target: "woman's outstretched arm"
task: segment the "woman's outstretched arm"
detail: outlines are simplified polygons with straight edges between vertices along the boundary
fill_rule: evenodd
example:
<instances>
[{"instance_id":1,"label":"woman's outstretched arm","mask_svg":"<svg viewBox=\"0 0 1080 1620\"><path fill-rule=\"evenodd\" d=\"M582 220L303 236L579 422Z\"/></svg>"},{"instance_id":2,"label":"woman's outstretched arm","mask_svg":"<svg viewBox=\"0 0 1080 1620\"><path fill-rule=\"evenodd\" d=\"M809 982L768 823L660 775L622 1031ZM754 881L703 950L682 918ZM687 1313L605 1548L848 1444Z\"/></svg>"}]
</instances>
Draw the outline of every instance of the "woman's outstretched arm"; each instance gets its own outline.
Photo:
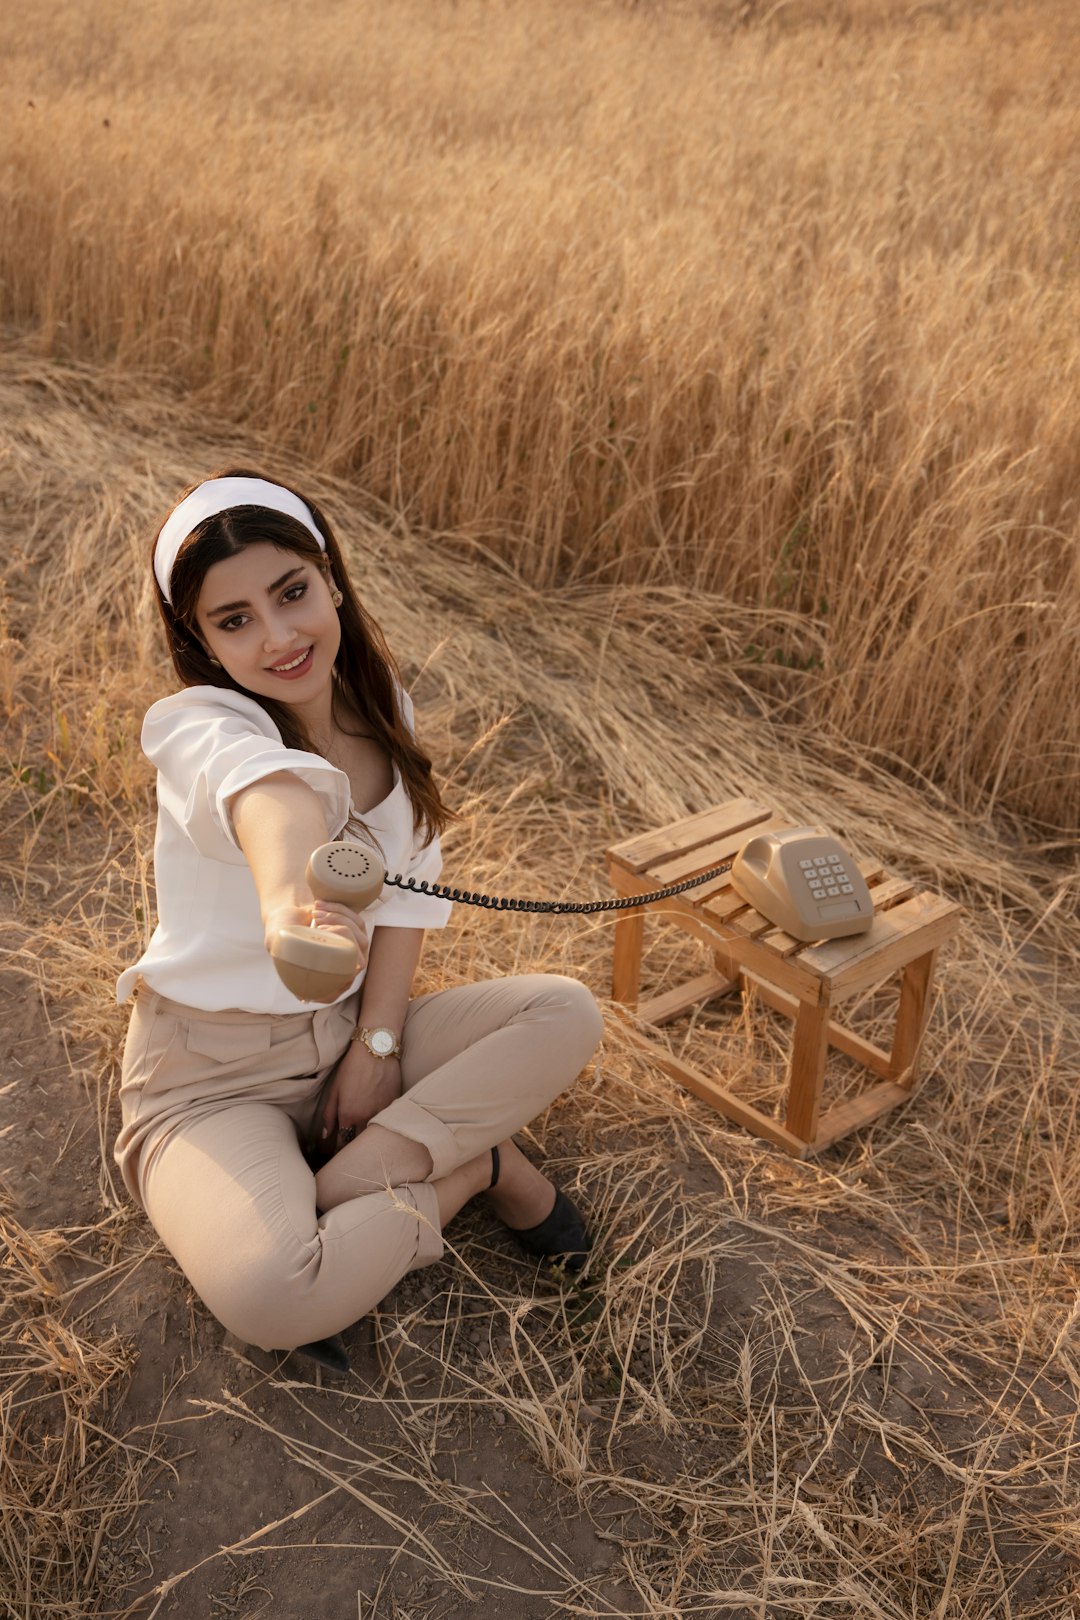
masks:
<instances>
[{"instance_id":1,"label":"woman's outstretched arm","mask_svg":"<svg viewBox=\"0 0 1080 1620\"><path fill-rule=\"evenodd\" d=\"M238 792L229 804L237 840L251 868L257 890L268 943L275 930L290 923L313 922L354 941L360 952L361 967L367 956L367 935L355 913L342 905L315 900L305 878L307 862L313 850L328 840L324 809L316 791L290 772L278 772L263 778Z\"/></svg>"}]
</instances>

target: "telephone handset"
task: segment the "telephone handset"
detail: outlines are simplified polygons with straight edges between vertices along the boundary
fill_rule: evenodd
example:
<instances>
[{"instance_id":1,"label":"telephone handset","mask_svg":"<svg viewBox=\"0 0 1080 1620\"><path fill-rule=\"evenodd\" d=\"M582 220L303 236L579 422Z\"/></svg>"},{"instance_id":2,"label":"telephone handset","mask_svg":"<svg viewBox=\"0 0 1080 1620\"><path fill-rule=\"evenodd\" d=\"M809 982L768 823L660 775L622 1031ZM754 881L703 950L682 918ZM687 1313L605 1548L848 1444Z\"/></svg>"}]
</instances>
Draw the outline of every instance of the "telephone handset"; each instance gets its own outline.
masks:
<instances>
[{"instance_id":1,"label":"telephone handset","mask_svg":"<svg viewBox=\"0 0 1080 1620\"><path fill-rule=\"evenodd\" d=\"M271 948L272 961L286 987L301 1000L328 1003L337 999L351 985L359 970L359 954L354 943L324 929L291 925L279 930ZM387 875L374 850L364 843L339 841L320 846L310 857L305 876L315 898L340 902L360 912L372 904L381 891Z\"/></svg>"},{"instance_id":2,"label":"telephone handset","mask_svg":"<svg viewBox=\"0 0 1080 1620\"><path fill-rule=\"evenodd\" d=\"M873 920L873 903L854 859L824 827L802 827L752 837L734 858L654 893L593 902L523 900L477 894L387 874L375 849L360 841L335 841L316 848L307 865L307 881L315 896L363 910L377 899L385 884L491 909L560 914L626 910L686 891L730 871L734 890L770 923L806 943L865 932ZM355 944L323 929L295 925L280 929L270 952L281 980L301 1000L330 1003L348 990L360 967Z\"/></svg>"}]
</instances>

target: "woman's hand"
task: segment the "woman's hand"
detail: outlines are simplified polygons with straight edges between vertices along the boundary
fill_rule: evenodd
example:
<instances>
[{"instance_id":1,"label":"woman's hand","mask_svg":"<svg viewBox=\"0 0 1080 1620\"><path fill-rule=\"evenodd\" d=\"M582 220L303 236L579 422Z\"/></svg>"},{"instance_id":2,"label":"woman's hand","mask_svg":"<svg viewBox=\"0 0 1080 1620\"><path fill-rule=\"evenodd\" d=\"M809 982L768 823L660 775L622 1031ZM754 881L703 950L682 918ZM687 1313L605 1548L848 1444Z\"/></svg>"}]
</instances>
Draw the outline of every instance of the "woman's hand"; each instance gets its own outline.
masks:
<instances>
[{"instance_id":1,"label":"woman's hand","mask_svg":"<svg viewBox=\"0 0 1080 1620\"><path fill-rule=\"evenodd\" d=\"M401 1095L402 1085L400 1062L397 1058L378 1058L360 1041L354 1040L340 1061L328 1088L322 1114L319 1149L332 1154L366 1126L370 1120L391 1102Z\"/></svg>"},{"instance_id":2,"label":"woman's hand","mask_svg":"<svg viewBox=\"0 0 1080 1620\"><path fill-rule=\"evenodd\" d=\"M343 904L318 900L310 906L279 906L270 911L265 920L265 940L267 949L271 950L277 934L283 927L296 926L305 928L313 926L350 941L355 945L358 953L358 971L364 968L368 959L369 943L368 934L359 914Z\"/></svg>"}]
</instances>

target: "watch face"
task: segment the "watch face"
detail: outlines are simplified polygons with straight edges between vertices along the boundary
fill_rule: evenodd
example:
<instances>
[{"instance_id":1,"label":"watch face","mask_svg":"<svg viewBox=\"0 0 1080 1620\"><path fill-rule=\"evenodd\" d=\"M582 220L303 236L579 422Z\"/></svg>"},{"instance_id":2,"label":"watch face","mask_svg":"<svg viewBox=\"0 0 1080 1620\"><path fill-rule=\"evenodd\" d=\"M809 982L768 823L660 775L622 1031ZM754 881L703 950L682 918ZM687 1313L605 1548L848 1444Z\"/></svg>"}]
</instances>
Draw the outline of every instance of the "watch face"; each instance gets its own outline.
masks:
<instances>
[{"instance_id":1,"label":"watch face","mask_svg":"<svg viewBox=\"0 0 1080 1620\"><path fill-rule=\"evenodd\" d=\"M379 1055L387 1055L392 1052L396 1044L395 1038L391 1032L386 1030L375 1030L370 1037L370 1045L373 1052Z\"/></svg>"}]
</instances>

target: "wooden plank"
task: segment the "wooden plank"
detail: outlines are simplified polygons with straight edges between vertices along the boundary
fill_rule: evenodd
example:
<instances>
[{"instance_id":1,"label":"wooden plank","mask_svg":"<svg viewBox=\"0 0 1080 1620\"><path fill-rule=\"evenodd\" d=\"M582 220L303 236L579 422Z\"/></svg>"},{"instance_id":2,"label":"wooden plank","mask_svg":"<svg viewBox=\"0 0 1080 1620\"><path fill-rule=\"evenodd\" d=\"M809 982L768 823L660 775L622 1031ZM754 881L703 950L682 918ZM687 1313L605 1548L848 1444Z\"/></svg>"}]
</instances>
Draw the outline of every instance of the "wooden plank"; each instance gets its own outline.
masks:
<instances>
[{"instance_id":1,"label":"wooden plank","mask_svg":"<svg viewBox=\"0 0 1080 1620\"><path fill-rule=\"evenodd\" d=\"M911 881L893 876L885 876L882 881L869 886L869 892L875 911L883 911L913 896L916 888Z\"/></svg>"},{"instance_id":2,"label":"wooden plank","mask_svg":"<svg viewBox=\"0 0 1080 1620\"><path fill-rule=\"evenodd\" d=\"M957 904L941 896L925 891L887 911L876 914L869 930L863 934L812 946L793 959L824 979L828 994L845 996L871 986L916 958L936 948L957 932L962 910Z\"/></svg>"},{"instance_id":3,"label":"wooden plank","mask_svg":"<svg viewBox=\"0 0 1080 1620\"><path fill-rule=\"evenodd\" d=\"M693 1007L701 1005L715 997L728 993L737 987L738 980L713 972L707 972L674 989L640 1003L638 1007L638 1016L642 1021L655 1025L661 1025Z\"/></svg>"},{"instance_id":4,"label":"wooden plank","mask_svg":"<svg viewBox=\"0 0 1080 1620\"><path fill-rule=\"evenodd\" d=\"M811 1146L753 1106L736 1097L718 1082L659 1047L631 1026L627 1026L632 1039L661 1070L726 1117L798 1158L805 1157Z\"/></svg>"},{"instance_id":5,"label":"wooden plank","mask_svg":"<svg viewBox=\"0 0 1080 1620\"><path fill-rule=\"evenodd\" d=\"M789 1093L785 1123L788 1130L808 1144L816 1139L828 1040L829 1009L827 1005L811 1006L801 1003L796 1012L790 1072Z\"/></svg>"},{"instance_id":6,"label":"wooden plank","mask_svg":"<svg viewBox=\"0 0 1080 1620\"><path fill-rule=\"evenodd\" d=\"M899 1005L892 1049L890 1073L894 1081L909 1090L913 1087L917 1077L920 1050L932 1003L933 978L937 952L933 951L908 964L903 970Z\"/></svg>"},{"instance_id":7,"label":"wooden plank","mask_svg":"<svg viewBox=\"0 0 1080 1620\"><path fill-rule=\"evenodd\" d=\"M897 1079L893 1072L891 1054L831 1019L828 1026L828 1042L831 1047L849 1057L882 1078ZM795 1018L800 1004L797 999L753 974L744 972L743 980L748 990L752 990L765 1003L786 1016Z\"/></svg>"},{"instance_id":8,"label":"wooden plank","mask_svg":"<svg viewBox=\"0 0 1080 1620\"><path fill-rule=\"evenodd\" d=\"M773 929L761 937L760 943L772 952L783 958L793 955L804 947L807 942L797 939L779 929Z\"/></svg>"},{"instance_id":9,"label":"wooden plank","mask_svg":"<svg viewBox=\"0 0 1080 1620\"><path fill-rule=\"evenodd\" d=\"M694 851L674 856L659 862L651 862L647 869L656 887L678 882L710 867L734 858L751 836L783 830L791 824L775 816L770 816L749 829L744 828L697 847ZM730 877L726 874L712 882L717 885L728 883Z\"/></svg>"},{"instance_id":10,"label":"wooden plank","mask_svg":"<svg viewBox=\"0 0 1080 1620\"><path fill-rule=\"evenodd\" d=\"M644 910L617 915L614 931L612 982L612 996L614 1000L630 1007L636 1006L639 998L641 963L644 939Z\"/></svg>"},{"instance_id":11,"label":"wooden plank","mask_svg":"<svg viewBox=\"0 0 1080 1620\"><path fill-rule=\"evenodd\" d=\"M747 902L730 885L726 890L713 896L704 902L699 902L699 908L709 919L726 926L742 911L747 908Z\"/></svg>"},{"instance_id":12,"label":"wooden plank","mask_svg":"<svg viewBox=\"0 0 1080 1620\"><path fill-rule=\"evenodd\" d=\"M890 1081L883 1081L856 1097L835 1105L822 1116L815 1138L809 1149L810 1153L817 1154L852 1132L872 1122L895 1107L910 1100L912 1094L907 1088Z\"/></svg>"},{"instance_id":13,"label":"wooden plank","mask_svg":"<svg viewBox=\"0 0 1080 1620\"><path fill-rule=\"evenodd\" d=\"M765 820L770 814L769 809L747 798L737 798L611 846L607 853L632 871L639 872L658 861L662 861L674 855L684 854L697 847Z\"/></svg>"},{"instance_id":14,"label":"wooden plank","mask_svg":"<svg viewBox=\"0 0 1080 1620\"><path fill-rule=\"evenodd\" d=\"M744 906L744 909L732 914L727 923L728 927L749 938L758 939L768 935L773 929L773 924L760 913L749 906Z\"/></svg>"}]
</instances>

